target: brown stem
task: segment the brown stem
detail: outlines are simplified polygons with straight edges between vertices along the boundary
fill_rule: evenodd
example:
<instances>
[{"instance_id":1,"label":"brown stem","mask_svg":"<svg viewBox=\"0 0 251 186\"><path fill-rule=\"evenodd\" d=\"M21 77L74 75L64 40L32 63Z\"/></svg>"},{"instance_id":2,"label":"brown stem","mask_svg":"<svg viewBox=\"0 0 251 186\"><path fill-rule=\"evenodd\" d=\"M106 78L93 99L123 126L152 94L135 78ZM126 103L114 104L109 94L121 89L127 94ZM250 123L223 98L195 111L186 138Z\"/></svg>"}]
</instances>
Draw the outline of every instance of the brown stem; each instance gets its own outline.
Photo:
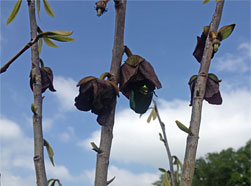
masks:
<instances>
[{"instance_id":1,"label":"brown stem","mask_svg":"<svg viewBox=\"0 0 251 186\"><path fill-rule=\"evenodd\" d=\"M96 172L95 177L95 186L106 186L107 184L107 177L109 161L113 135L113 131L115 111L116 103L114 103L113 108L105 125L103 126L102 127L101 132L100 147L101 153L97 154ZM115 26L114 43L112 53L112 60L110 70L111 76L112 74L111 80L117 84L119 80L120 69L122 58L122 57L124 50L124 34L125 16L126 4L126 0L121 0L119 4L115 3Z\"/></svg>"},{"instance_id":2,"label":"brown stem","mask_svg":"<svg viewBox=\"0 0 251 186\"><path fill-rule=\"evenodd\" d=\"M201 120L202 104L205 92L207 78L211 60L211 58L213 51L212 42L208 36L207 38L205 48L204 50L200 68L196 85L195 85L193 102L191 118L190 125L190 129L193 136L188 135L187 140L186 151L185 155L181 181L180 186L192 186L192 179L194 174L195 164L196 153L198 144L199 135L199 131ZM215 12L211 21L209 33L213 31L217 32L218 27L220 23L222 13L224 4L224 0L219 0L216 6ZM197 91L200 94L196 94Z\"/></svg>"},{"instance_id":3,"label":"brown stem","mask_svg":"<svg viewBox=\"0 0 251 186\"><path fill-rule=\"evenodd\" d=\"M157 117L159 121L162 131L164 139L164 141L163 142L166 149L169 161L170 171L171 180L172 186L175 186L176 184L175 185L174 172L172 158L171 152L169 147L166 134L165 129L165 125L162 121L159 114L156 102L157 101L153 100L154 106L155 112L156 110Z\"/></svg>"},{"instance_id":4,"label":"brown stem","mask_svg":"<svg viewBox=\"0 0 251 186\"><path fill-rule=\"evenodd\" d=\"M32 73L35 77L35 81L33 83L34 106L37 110L36 109L36 113L33 114L33 121L34 143L34 163L36 175L36 180L37 186L47 186L47 181L45 169L44 158L44 142L42 128L42 103L41 82L41 77L39 65L39 58L38 45L37 43L32 45L31 49L32 69ZM38 37L37 36L37 26L35 12L35 0L28 0L29 14L30 22L30 26L31 40L33 40Z\"/></svg>"},{"instance_id":5,"label":"brown stem","mask_svg":"<svg viewBox=\"0 0 251 186\"><path fill-rule=\"evenodd\" d=\"M37 37L26 44L21 50L17 52L15 56L14 56L0 68L0 74L6 71L13 62L23 53L28 49L34 44L38 41L39 37L38 35Z\"/></svg>"}]
</instances>

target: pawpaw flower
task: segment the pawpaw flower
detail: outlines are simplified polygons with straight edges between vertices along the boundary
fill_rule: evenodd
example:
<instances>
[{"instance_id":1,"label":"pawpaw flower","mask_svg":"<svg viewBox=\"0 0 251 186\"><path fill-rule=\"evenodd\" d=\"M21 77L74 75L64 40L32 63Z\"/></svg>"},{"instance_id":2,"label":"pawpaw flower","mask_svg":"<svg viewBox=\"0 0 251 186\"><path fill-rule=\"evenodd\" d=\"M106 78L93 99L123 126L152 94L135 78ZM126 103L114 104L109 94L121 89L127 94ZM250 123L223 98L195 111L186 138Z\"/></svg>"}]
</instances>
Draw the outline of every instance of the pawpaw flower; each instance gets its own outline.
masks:
<instances>
[{"instance_id":1,"label":"pawpaw flower","mask_svg":"<svg viewBox=\"0 0 251 186\"><path fill-rule=\"evenodd\" d=\"M203 55L204 50L207 37L209 33L209 26L204 26L203 29L203 31L200 37L198 35L197 38L197 43L195 49L193 53L194 57L196 58L199 63L201 62ZM215 57L214 56L214 52L215 53L214 51L211 58Z\"/></svg>"},{"instance_id":2,"label":"pawpaw flower","mask_svg":"<svg viewBox=\"0 0 251 186\"><path fill-rule=\"evenodd\" d=\"M53 82L53 71L48 67L44 67L43 61L40 59L41 68L40 69L42 84L42 93L44 93L48 87L50 91L55 92L56 90L54 89ZM30 87L33 92L33 81L35 81L35 78L33 74L32 76L32 70L30 73Z\"/></svg>"},{"instance_id":3,"label":"pawpaw flower","mask_svg":"<svg viewBox=\"0 0 251 186\"><path fill-rule=\"evenodd\" d=\"M201 37L197 36L197 43L195 49L193 53L194 57L196 58L199 63L201 62L205 46L206 40L209 34L209 36L212 41L213 47L212 59L215 56L213 55L217 52L219 45L220 47L220 42L230 36L233 31L235 27L235 24L230 24L232 25L227 25L222 27L217 33L213 31L212 31L209 33L209 26L205 26L203 27L203 31L201 35Z\"/></svg>"},{"instance_id":4,"label":"pawpaw flower","mask_svg":"<svg viewBox=\"0 0 251 186\"><path fill-rule=\"evenodd\" d=\"M107 73L106 73L99 78L98 78L91 76L86 77L82 79L78 82L77 87L79 87L79 94L75 99L75 105L77 109L83 111L87 111L91 110L91 112L98 115L97 120L97 122L101 125L105 125L106 122L111 111L113 105L116 101L116 95L119 96L119 91L117 85L113 82L108 80L104 80L104 78L109 74Z\"/></svg>"},{"instance_id":5,"label":"pawpaw flower","mask_svg":"<svg viewBox=\"0 0 251 186\"><path fill-rule=\"evenodd\" d=\"M158 89L162 87L160 82L157 77L151 64L143 58L142 57L137 55L133 55L127 46L125 46L125 51L128 57L128 58L122 66L121 65L120 72L120 90L130 101L130 108L134 110L137 114L138 113L142 114L146 112L152 100L153 94L156 87Z\"/></svg>"},{"instance_id":6,"label":"pawpaw flower","mask_svg":"<svg viewBox=\"0 0 251 186\"><path fill-rule=\"evenodd\" d=\"M222 98L219 89L219 82L221 82L215 74L210 73L208 74L208 78L207 80L205 94L204 98L208 103L213 104L219 105L222 104ZM192 104L194 93L195 84L197 80L197 75L193 75L190 79L188 84L189 84L191 92L191 96L190 105L188 106L192 106Z\"/></svg>"}]
</instances>

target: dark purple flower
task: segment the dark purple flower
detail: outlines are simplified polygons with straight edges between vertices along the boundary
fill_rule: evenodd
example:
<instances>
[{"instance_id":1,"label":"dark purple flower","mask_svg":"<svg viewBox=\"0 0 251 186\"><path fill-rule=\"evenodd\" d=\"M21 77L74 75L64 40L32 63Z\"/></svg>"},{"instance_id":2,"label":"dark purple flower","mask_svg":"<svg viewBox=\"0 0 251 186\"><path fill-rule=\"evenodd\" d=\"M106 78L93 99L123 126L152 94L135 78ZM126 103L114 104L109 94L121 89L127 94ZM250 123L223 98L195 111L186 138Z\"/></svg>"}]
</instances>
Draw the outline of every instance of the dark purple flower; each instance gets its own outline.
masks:
<instances>
[{"instance_id":1,"label":"dark purple flower","mask_svg":"<svg viewBox=\"0 0 251 186\"><path fill-rule=\"evenodd\" d=\"M79 94L75 99L75 105L79 110L83 111L87 111L91 110L91 112L92 112L98 115L98 116L97 120L100 125L105 125L106 122L111 111L113 104L115 104L116 100L116 95L118 95L118 89L116 84L115 83L108 80L99 79L95 77L91 76L88 76L79 81L80 82L76 85L80 87L79 90Z\"/></svg>"},{"instance_id":2,"label":"dark purple flower","mask_svg":"<svg viewBox=\"0 0 251 186\"><path fill-rule=\"evenodd\" d=\"M48 67L41 67L40 69L42 84L42 93L44 93L45 92L48 87L50 91L55 92L56 90L54 89L53 82L53 71ZM33 80L31 73L30 74L30 87L33 92L33 87L32 83L33 85L32 78Z\"/></svg>"},{"instance_id":3,"label":"dark purple flower","mask_svg":"<svg viewBox=\"0 0 251 186\"><path fill-rule=\"evenodd\" d=\"M208 30L206 29L205 28L201 35L201 37L197 36L197 43L195 49L193 53L194 57L196 58L199 63L200 63L202 59L205 46L206 41L208 34ZM214 52L215 53L214 51L211 58L215 57L214 56Z\"/></svg>"},{"instance_id":4,"label":"dark purple flower","mask_svg":"<svg viewBox=\"0 0 251 186\"><path fill-rule=\"evenodd\" d=\"M153 89L154 91L155 87L158 89L162 87L160 82L151 64L143 58L137 55L132 55L128 57L128 58L125 62L121 67L120 72L120 91L129 99L131 90L136 84L140 84L141 82L145 82L149 88Z\"/></svg>"},{"instance_id":5,"label":"dark purple flower","mask_svg":"<svg viewBox=\"0 0 251 186\"><path fill-rule=\"evenodd\" d=\"M204 98L208 103L213 104L219 105L222 104L222 98L219 89L219 82L221 82L221 80L219 80L217 76L211 73L209 75L208 73L208 78L207 80L205 94ZM191 98L189 107L190 106L192 106L192 103L194 94L194 90L197 79L197 75L195 75L191 77L189 83L191 94Z\"/></svg>"},{"instance_id":6,"label":"dark purple flower","mask_svg":"<svg viewBox=\"0 0 251 186\"><path fill-rule=\"evenodd\" d=\"M149 106L151 102L153 94L154 89L157 88L161 88L161 84L157 77L151 64L143 58L137 55L132 55L131 51L125 46L125 51L128 57L128 58L125 62L121 67L120 72L120 90L130 101L130 106L136 113L140 113L141 114L145 113Z\"/></svg>"}]
</instances>

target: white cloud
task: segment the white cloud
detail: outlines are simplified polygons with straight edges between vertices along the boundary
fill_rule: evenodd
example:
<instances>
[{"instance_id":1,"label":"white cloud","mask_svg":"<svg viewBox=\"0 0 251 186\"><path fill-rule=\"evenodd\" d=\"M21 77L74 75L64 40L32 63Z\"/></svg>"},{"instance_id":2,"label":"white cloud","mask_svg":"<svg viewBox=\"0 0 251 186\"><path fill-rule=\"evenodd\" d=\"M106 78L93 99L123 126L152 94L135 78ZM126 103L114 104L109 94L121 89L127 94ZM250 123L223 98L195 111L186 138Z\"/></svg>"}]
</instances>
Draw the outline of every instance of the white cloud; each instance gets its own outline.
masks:
<instances>
[{"instance_id":1,"label":"white cloud","mask_svg":"<svg viewBox=\"0 0 251 186\"><path fill-rule=\"evenodd\" d=\"M60 76L56 76L54 80L54 84L55 88L57 91L54 95L56 96L60 104L60 106L61 110L66 111L74 110L74 100L75 98L78 94L78 89L76 86L77 82L71 78L65 78Z\"/></svg>"},{"instance_id":2,"label":"white cloud","mask_svg":"<svg viewBox=\"0 0 251 186\"><path fill-rule=\"evenodd\" d=\"M243 145L251 138L250 134L251 130L251 115L250 117L251 109L251 99L250 101L251 93L247 90L242 89L238 90L234 90L231 92L222 92L223 101L223 105L219 106L210 105L205 101L203 105L202 123L200 129L200 134L199 145L197 153L197 157L202 156L209 152L219 151L223 149L231 147L238 148ZM161 130L158 121L156 120L148 125L146 121L148 113L141 118L130 110L126 109L118 113L116 117L116 122L114 128L114 134L111 158L119 162L130 163L141 163L146 165L150 165L156 168L161 167L167 167L168 163L167 156L163 145L159 140L158 134ZM179 130L175 124L175 119L180 121L188 126L190 120L191 108L188 101L176 100L170 102L162 100L160 100L159 109L160 114L163 121L166 125L166 131L172 154L177 155L183 162L187 134ZM81 142L81 145L88 149L90 148L90 142L94 141L99 144L100 131L95 131L90 138Z\"/></svg>"},{"instance_id":3,"label":"white cloud","mask_svg":"<svg viewBox=\"0 0 251 186\"><path fill-rule=\"evenodd\" d=\"M251 69L250 59L251 53L251 47L250 43L241 43L237 48L239 52L238 55L234 55L229 53L224 55L221 57L216 57L214 64L215 64L214 69L218 71L222 71L237 72L241 73L245 72L249 72Z\"/></svg>"},{"instance_id":4,"label":"white cloud","mask_svg":"<svg viewBox=\"0 0 251 186\"><path fill-rule=\"evenodd\" d=\"M115 180L110 184L108 185L113 186L152 186L152 183L158 180L159 179L159 175L157 174L146 173L142 173L136 174L138 173L133 173L125 169L121 169L115 166L111 166L109 167L108 180L114 177L115 175ZM94 170L92 171L86 171L86 173L90 181L90 183L94 183L94 178L95 172Z\"/></svg>"},{"instance_id":5,"label":"white cloud","mask_svg":"<svg viewBox=\"0 0 251 186\"><path fill-rule=\"evenodd\" d=\"M59 134L59 138L62 142L66 143L70 141L74 136L74 132L75 134L74 129L73 127L67 127L66 131Z\"/></svg>"},{"instance_id":6,"label":"white cloud","mask_svg":"<svg viewBox=\"0 0 251 186\"><path fill-rule=\"evenodd\" d=\"M5 139L9 140L10 139L14 139L19 137L23 134L22 133L18 125L17 125L13 122L9 120L2 118L4 119L0 119L0 135L3 140Z\"/></svg>"}]
</instances>

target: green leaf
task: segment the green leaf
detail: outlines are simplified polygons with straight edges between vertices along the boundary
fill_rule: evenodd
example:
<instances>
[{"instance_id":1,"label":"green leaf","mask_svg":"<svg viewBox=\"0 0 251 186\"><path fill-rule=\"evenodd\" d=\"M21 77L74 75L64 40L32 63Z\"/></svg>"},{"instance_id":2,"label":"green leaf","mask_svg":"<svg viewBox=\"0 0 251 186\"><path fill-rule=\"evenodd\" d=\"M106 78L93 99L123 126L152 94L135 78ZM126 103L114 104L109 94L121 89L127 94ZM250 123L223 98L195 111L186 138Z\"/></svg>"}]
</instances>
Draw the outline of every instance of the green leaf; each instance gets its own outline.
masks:
<instances>
[{"instance_id":1,"label":"green leaf","mask_svg":"<svg viewBox=\"0 0 251 186\"><path fill-rule=\"evenodd\" d=\"M56 182L55 178L51 184L51 186L54 186Z\"/></svg>"},{"instance_id":2,"label":"green leaf","mask_svg":"<svg viewBox=\"0 0 251 186\"><path fill-rule=\"evenodd\" d=\"M215 2L219 2L219 0L215 0Z\"/></svg>"},{"instance_id":3,"label":"green leaf","mask_svg":"<svg viewBox=\"0 0 251 186\"><path fill-rule=\"evenodd\" d=\"M44 41L46 45L51 46L49 47L57 48L58 47L51 39L47 38L43 38Z\"/></svg>"},{"instance_id":4,"label":"green leaf","mask_svg":"<svg viewBox=\"0 0 251 186\"><path fill-rule=\"evenodd\" d=\"M228 25L223 27L219 30L217 34L217 38L221 41L225 39L230 36L233 31L235 27L235 24L230 24L232 25Z\"/></svg>"},{"instance_id":5,"label":"green leaf","mask_svg":"<svg viewBox=\"0 0 251 186\"><path fill-rule=\"evenodd\" d=\"M177 120L175 121L177 125L179 128L180 129L185 132L189 134L191 133L189 129L183 124L179 121Z\"/></svg>"},{"instance_id":6,"label":"green leaf","mask_svg":"<svg viewBox=\"0 0 251 186\"><path fill-rule=\"evenodd\" d=\"M148 117L147 119L147 123L151 123L150 122L153 116L152 112L151 112Z\"/></svg>"},{"instance_id":7,"label":"green leaf","mask_svg":"<svg viewBox=\"0 0 251 186\"><path fill-rule=\"evenodd\" d=\"M49 186L50 182L54 181L56 179L51 178L53 179L49 179L47 182L47 186Z\"/></svg>"},{"instance_id":8,"label":"green leaf","mask_svg":"<svg viewBox=\"0 0 251 186\"><path fill-rule=\"evenodd\" d=\"M160 172L166 173L167 171L163 168L158 168Z\"/></svg>"},{"instance_id":9,"label":"green leaf","mask_svg":"<svg viewBox=\"0 0 251 186\"><path fill-rule=\"evenodd\" d=\"M210 0L204 0L203 3L204 4L208 3Z\"/></svg>"},{"instance_id":10,"label":"green leaf","mask_svg":"<svg viewBox=\"0 0 251 186\"><path fill-rule=\"evenodd\" d=\"M43 39L40 38L38 42L38 47L39 55L41 55L42 46L43 42Z\"/></svg>"},{"instance_id":11,"label":"green leaf","mask_svg":"<svg viewBox=\"0 0 251 186\"><path fill-rule=\"evenodd\" d=\"M48 142L44 139L44 146L46 147L49 158L53 166L55 166L54 163L53 159L54 153L52 148Z\"/></svg>"},{"instance_id":12,"label":"green leaf","mask_svg":"<svg viewBox=\"0 0 251 186\"><path fill-rule=\"evenodd\" d=\"M60 35L50 35L52 36L48 36L48 38L59 41L64 42L70 42L75 41L75 39L71 37Z\"/></svg>"},{"instance_id":13,"label":"green leaf","mask_svg":"<svg viewBox=\"0 0 251 186\"><path fill-rule=\"evenodd\" d=\"M43 0L44 6L46 13L52 17L55 17L55 15L51 7L47 1L48 0Z\"/></svg>"},{"instance_id":14,"label":"green leaf","mask_svg":"<svg viewBox=\"0 0 251 186\"><path fill-rule=\"evenodd\" d=\"M96 151L97 153L101 153L100 147L99 149L96 144L93 142L91 142L92 150Z\"/></svg>"},{"instance_id":15,"label":"green leaf","mask_svg":"<svg viewBox=\"0 0 251 186\"><path fill-rule=\"evenodd\" d=\"M160 141L165 142L165 140L163 138L161 133L159 133Z\"/></svg>"},{"instance_id":16,"label":"green leaf","mask_svg":"<svg viewBox=\"0 0 251 186\"><path fill-rule=\"evenodd\" d=\"M40 19L40 0L37 0L36 6L37 10L37 14L39 21Z\"/></svg>"},{"instance_id":17,"label":"green leaf","mask_svg":"<svg viewBox=\"0 0 251 186\"><path fill-rule=\"evenodd\" d=\"M170 181L169 183L168 173L166 172L163 177L163 180L161 186L171 186Z\"/></svg>"},{"instance_id":18,"label":"green leaf","mask_svg":"<svg viewBox=\"0 0 251 186\"><path fill-rule=\"evenodd\" d=\"M18 13L22 2L22 0L18 0L11 12L9 16L6 24L8 25L10 23L14 20Z\"/></svg>"},{"instance_id":19,"label":"green leaf","mask_svg":"<svg viewBox=\"0 0 251 186\"><path fill-rule=\"evenodd\" d=\"M155 120L157 116L155 109L156 108L153 108L149 116L148 115L147 123L150 123L151 119Z\"/></svg>"},{"instance_id":20,"label":"green leaf","mask_svg":"<svg viewBox=\"0 0 251 186\"><path fill-rule=\"evenodd\" d=\"M115 177L115 175L113 178L108 181L107 180L107 185L109 185L113 180L114 182Z\"/></svg>"},{"instance_id":21,"label":"green leaf","mask_svg":"<svg viewBox=\"0 0 251 186\"><path fill-rule=\"evenodd\" d=\"M50 31L44 32L41 34L42 36L57 35L68 36L72 34L74 32L72 31L67 31L61 30L58 30L54 31Z\"/></svg>"}]
</instances>

